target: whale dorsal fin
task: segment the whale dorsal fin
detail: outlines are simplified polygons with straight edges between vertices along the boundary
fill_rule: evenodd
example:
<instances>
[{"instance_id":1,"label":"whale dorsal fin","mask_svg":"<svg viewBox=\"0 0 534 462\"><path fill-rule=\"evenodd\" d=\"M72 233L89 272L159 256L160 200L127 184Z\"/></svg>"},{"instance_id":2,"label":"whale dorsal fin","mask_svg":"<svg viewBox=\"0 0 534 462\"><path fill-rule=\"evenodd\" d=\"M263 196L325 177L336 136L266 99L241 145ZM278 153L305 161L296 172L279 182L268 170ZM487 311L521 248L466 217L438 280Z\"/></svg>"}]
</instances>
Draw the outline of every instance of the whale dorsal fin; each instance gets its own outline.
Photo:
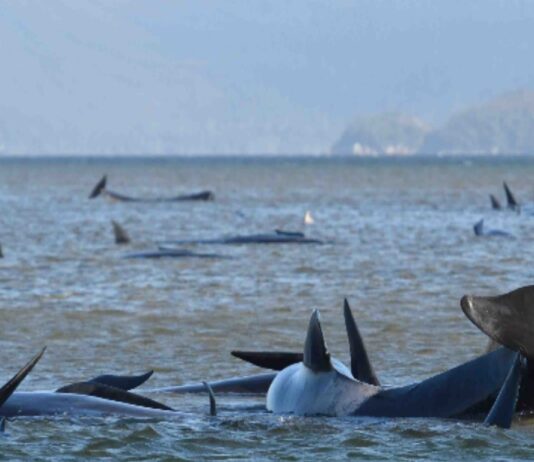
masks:
<instances>
[{"instance_id":1,"label":"whale dorsal fin","mask_svg":"<svg viewBox=\"0 0 534 462\"><path fill-rule=\"evenodd\" d=\"M483 235L483 231L484 221L485 220L481 219L474 225L473 229L476 236L480 236Z\"/></svg>"},{"instance_id":2,"label":"whale dorsal fin","mask_svg":"<svg viewBox=\"0 0 534 462\"><path fill-rule=\"evenodd\" d=\"M328 353L321 326L318 311L314 310L310 319L304 347L303 364L314 372L329 371L333 368L330 361L330 354Z\"/></svg>"},{"instance_id":3,"label":"whale dorsal fin","mask_svg":"<svg viewBox=\"0 0 534 462\"><path fill-rule=\"evenodd\" d=\"M112 220L113 232L114 232L115 242L117 244L127 244L131 241L129 236L125 229L118 223L116 221Z\"/></svg>"},{"instance_id":4,"label":"whale dorsal fin","mask_svg":"<svg viewBox=\"0 0 534 462\"><path fill-rule=\"evenodd\" d=\"M346 298L344 301L344 314L345 324L349 342L351 361L351 371L354 378L363 382L378 386L380 385L380 383L369 360L363 340L360 334L347 300Z\"/></svg>"},{"instance_id":5,"label":"whale dorsal fin","mask_svg":"<svg viewBox=\"0 0 534 462\"><path fill-rule=\"evenodd\" d=\"M0 406L2 406L8 399L41 358L45 352L46 346L31 360L12 377L5 385L0 388Z\"/></svg>"},{"instance_id":6,"label":"whale dorsal fin","mask_svg":"<svg viewBox=\"0 0 534 462\"><path fill-rule=\"evenodd\" d=\"M81 382L69 385L56 390L56 393L62 393L82 395L93 396L105 399L134 405L148 408L173 411L173 409L163 404L146 397L118 388L94 382Z\"/></svg>"},{"instance_id":7,"label":"whale dorsal fin","mask_svg":"<svg viewBox=\"0 0 534 462\"><path fill-rule=\"evenodd\" d=\"M108 175L104 175L101 179L96 185L89 196L90 200L91 199L95 198L100 195L102 191L106 188L107 176Z\"/></svg>"},{"instance_id":8,"label":"whale dorsal fin","mask_svg":"<svg viewBox=\"0 0 534 462\"><path fill-rule=\"evenodd\" d=\"M503 182L503 186L505 191L507 202L508 207L512 209L515 209L519 207L519 205L515 197L508 186L506 182Z\"/></svg>"},{"instance_id":9,"label":"whale dorsal fin","mask_svg":"<svg viewBox=\"0 0 534 462\"><path fill-rule=\"evenodd\" d=\"M496 197L492 194L490 194L490 198L492 207L494 210L499 210L502 208L500 203Z\"/></svg>"}]
</instances>

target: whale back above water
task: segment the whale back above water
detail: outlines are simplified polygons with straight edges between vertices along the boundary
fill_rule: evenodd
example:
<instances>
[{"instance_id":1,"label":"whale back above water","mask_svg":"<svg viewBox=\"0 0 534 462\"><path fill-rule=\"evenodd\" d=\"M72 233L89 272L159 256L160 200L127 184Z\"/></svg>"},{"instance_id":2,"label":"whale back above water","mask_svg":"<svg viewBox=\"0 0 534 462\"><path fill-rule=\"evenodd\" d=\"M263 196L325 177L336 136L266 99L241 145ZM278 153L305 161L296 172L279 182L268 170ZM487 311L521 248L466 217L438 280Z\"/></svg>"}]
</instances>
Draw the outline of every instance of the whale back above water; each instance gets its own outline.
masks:
<instances>
[{"instance_id":1,"label":"whale back above water","mask_svg":"<svg viewBox=\"0 0 534 462\"><path fill-rule=\"evenodd\" d=\"M474 234L479 237L500 237L513 238L513 235L505 231L492 229L488 230L484 229L484 221L485 220L481 219L473 226Z\"/></svg>"},{"instance_id":2,"label":"whale back above water","mask_svg":"<svg viewBox=\"0 0 534 462\"><path fill-rule=\"evenodd\" d=\"M287 231L278 229L270 233L263 233L244 235L238 235L211 239L169 240L163 241L163 244L177 244L181 245L190 244L224 244L228 245L237 244L324 244L323 240L306 237L303 232Z\"/></svg>"},{"instance_id":3,"label":"whale back above water","mask_svg":"<svg viewBox=\"0 0 534 462\"><path fill-rule=\"evenodd\" d=\"M133 197L112 191L107 189L107 175L104 175L95 186L89 195L89 199L93 199L101 195L104 195L115 201L126 202L141 202L148 203L171 202L196 201L212 201L216 198L213 192L207 190L196 193L179 195L170 197L161 197L145 198Z\"/></svg>"}]
</instances>

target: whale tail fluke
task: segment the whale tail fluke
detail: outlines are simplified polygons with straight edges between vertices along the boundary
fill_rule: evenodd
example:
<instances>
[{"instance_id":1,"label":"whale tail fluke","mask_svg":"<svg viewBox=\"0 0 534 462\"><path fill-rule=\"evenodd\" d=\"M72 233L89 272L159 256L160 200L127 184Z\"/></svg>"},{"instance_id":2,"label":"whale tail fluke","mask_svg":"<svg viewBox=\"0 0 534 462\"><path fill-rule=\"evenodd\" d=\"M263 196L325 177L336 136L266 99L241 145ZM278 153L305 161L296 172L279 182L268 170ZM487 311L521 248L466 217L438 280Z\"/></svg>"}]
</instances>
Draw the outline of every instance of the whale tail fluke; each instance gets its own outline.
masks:
<instances>
[{"instance_id":1,"label":"whale tail fluke","mask_svg":"<svg viewBox=\"0 0 534 462\"><path fill-rule=\"evenodd\" d=\"M101 179L96 185L89 196L89 199L92 199L98 197L106 187L107 179L107 175L104 175Z\"/></svg>"},{"instance_id":2,"label":"whale tail fluke","mask_svg":"<svg viewBox=\"0 0 534 462\"><path fill-rule=\"evenodd\" d=\"M482 236L484 233L484 221L485 220L481 219L473 226L474 234L477 236Z\"/></svg>"},{"instance_id":3,"label":"whale tail fluke","mask_svg":"<svg viewBox=\"0 0 534 462\"><path fill-rule=\"evenodd\" d=\"M22 368L5 384L0 389L0 406L2 406L9 398L42 357L47 347L44 347L41 351Z\"/></svg>"},{"instance_id":4,"label":"whale tail fluke","mask_svg":"<svg viewBox=\"0 0 534 462\"><path fill-rule=\"evenodd\" d=\"M494 210L501 210L502 208L500 203L498 199L492 194L490 194L490 199L493 211Z\"/></svg>"},{"instance_id":5,"label":"whale tail fluke","mask_svg":"<svg viewBox=\"0 0 534 462\"><path fill-rule=\"evenodd\" d=\"M124 228L118 223L116 221L112 220L113 231L115 240L115 243L119 245L123 244L127 244L131 242L131 240L128 234Z\"/></svg>"},{"instance_id":6,"label":"whale tail fluke","mask_svg":"<svg viewBox=\"0 0 534 462\"><path fill-rule=\"evenodd\" d=\"M346 298L344 301L344 314L345 324L349 342L351 361L351 371L354 378L363 382L378 386L380 385L380 383L369 360L366 349L349 305Z\"/></svg>"},{"instance_id":7,"label":"whale tail fluke","mask_svg":"<svg viewBox=\"0 0 534 462\"><path fill-rule=\"evenodd\" d=\"M507 205L510 209L519 211L520 207L518 202L505 181L504 180L503 185L505 192L507 201Z\"/></svg>"},{"instance_id":8,"label":"whale tail fluke","mask_svg":"<svg viewBox=\"0 0 534 462\"><path fill-rule=\"evenodd\" d=\"M314 310L310 319L304 347L303 364L314 372L330 371L332 367L330 358L324 338L320 322L318 310Z\"/></svg>"}]
</instances>

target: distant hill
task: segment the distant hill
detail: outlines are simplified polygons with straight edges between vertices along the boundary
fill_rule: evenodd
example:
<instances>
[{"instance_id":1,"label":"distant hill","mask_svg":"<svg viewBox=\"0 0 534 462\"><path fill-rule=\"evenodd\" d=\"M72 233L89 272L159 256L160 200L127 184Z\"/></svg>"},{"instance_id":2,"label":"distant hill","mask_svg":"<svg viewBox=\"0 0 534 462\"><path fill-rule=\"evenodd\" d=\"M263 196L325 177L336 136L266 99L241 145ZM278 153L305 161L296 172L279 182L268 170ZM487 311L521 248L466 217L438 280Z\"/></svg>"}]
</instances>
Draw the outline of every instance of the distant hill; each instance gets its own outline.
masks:
<instances>
[{"instance_id":1,"label":"distant hill","mask_svg":"<svg viewBox=\"0 0 534 462\"><path fill-rule=\"evenodd\" d=\"M466 110L452 116L445 126L429 133L419 149L420 154L476 154L480 153L503 154L534 154L534 92L524 90L501 96L484 104Z\"/></svg>"},{"instance_id":2,"label":"distant hill","mask_svg":"<svg viewBox=\"0 0 534 462\"><path fill-rule=\"evenodd\" d=\"M398 113L385 113L366 117L361 117L354 121L344 132L332 148L332 154L376 155L381 154L394 155L411 154L415 153L421 145L429 128L424 122L415 117Z\"/></svg>"},{"instance_id":3,"label":"distant hill","mask_svg":"<svg viewBox=\"0 0 534 462\"><path fill-rule=\"evenodd\" d=\"M408 115L387 113L358 119L346 129L332 148L332 154L343 154L364 155L387 154L401 155L408 154L534 154L534 91L522 90L502 95L483 104L477 105L452 115L442 127L432 129L420 119Z\"/></svg>"}]
</instances>

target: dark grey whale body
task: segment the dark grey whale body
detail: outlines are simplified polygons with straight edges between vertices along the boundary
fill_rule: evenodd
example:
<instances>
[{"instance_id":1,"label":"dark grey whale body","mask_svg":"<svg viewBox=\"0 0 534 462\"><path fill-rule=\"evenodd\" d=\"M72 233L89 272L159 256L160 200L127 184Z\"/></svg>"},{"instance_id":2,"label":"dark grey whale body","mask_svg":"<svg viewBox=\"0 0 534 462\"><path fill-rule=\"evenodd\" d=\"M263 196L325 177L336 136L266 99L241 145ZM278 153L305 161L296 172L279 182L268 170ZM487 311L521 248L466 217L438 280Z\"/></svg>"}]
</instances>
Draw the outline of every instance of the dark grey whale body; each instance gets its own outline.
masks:
<instances>
[{"instance_id":1,"label":"dark grey whale body","mask_svg":"<svg viewBox=\"0 0 534 462\"><path fill-rule=\"evenodd\" d=\"M211 239L185 240L173 240L163 241L167 244L219 244L225 245L254 244L324 244L324 241L312 238L308 238L303 234L305 233L280 230L276 230L271 233L265 233L245 235L240 235Z\"/></svg>"},{"instance_id":2,"label":"dark grey whale body","mask_svg":"<svg viewBox=\"0 0 534 462\"><path fill-rule=\"evenodd\" d=\"M175 418L183 414L163 404L146 397L131 392L130 390L143 384L152 375L151 371L145 374L134 376L102 375L86 381L74 383L60 388L54 391L36 392L17 392L10 384L10 393L4 396L0 389L0 417L69 415L76 416L98 416L115 415L137 417L148 417ZM35 358L12 379L8 384L14 383L16 387L42 355L42 351L39 356ZM214 398L210 394L210 401Z\"/></svg>"},{"instance_id":3,"label":"dark grey whale body","mask_svg":"<svg viewBox=\"0 0 534 462\"><path fill-rule=\"evenodd\" d=\"M231 257L215 253L205 253L195 252L185 249L160 248L157 250L132 253L124 255L123 258L128 259L150 259L173 258L189 258L212 259L229 259Z\"/></svg>"},{"instance_id":4,"label":"dark grey whale body","mask_svg":"<svg viewBox=\"0 0 534 462\"><path fill-rule=\"evenodd\" d=\"M215 199L215 194L211 191L202 191L197 193L180 195L169 197L138 198L125 195L106 189L107 179L107 175L104 175L102 178L93 189L89 197L91 199L95 198L101 195L104 195L114 200L124 202L141 202L148 203L171 202L196 201L211 201Z\"/></svg>"},{"instance_id":5,"label":"dark grey whale body","mask_svg":"<svg viewBox=\"0 0 534 462\"><path fill-rule=\"evenodd\" d=\"M212 259L220 259L231 258L231 257L215 253L206 253L194 252L187 249L173 248L159 246L157 250L153 250L134 252L123 255L123 259L151 259L174 258L189 258ZM116 245L125 245L131 242L129 235L123 227L116 221L112 220L113 231Z\"/></svg>"}]
</instances>

